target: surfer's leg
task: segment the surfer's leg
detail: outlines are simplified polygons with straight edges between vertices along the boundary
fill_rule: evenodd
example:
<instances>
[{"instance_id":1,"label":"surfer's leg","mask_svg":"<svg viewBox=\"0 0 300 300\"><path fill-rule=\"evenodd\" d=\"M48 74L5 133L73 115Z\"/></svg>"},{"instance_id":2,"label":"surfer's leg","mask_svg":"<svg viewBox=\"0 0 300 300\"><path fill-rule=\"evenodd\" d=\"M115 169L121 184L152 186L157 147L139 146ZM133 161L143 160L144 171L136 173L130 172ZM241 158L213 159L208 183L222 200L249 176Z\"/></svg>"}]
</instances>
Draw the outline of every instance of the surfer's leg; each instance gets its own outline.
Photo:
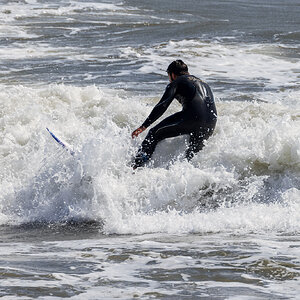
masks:
<instances>
[{"instance_id":1,"label":"surfer's leg","mask_svg":"<svg viewBox=\"0 0 300 300\"><path fill-rule=\"evenodd\" d=\"M164 139L177 136L183 134L188 134L190 131L189 127L184 120L182 112L177 113L172 115L168 117L151 129L149 131L146 137L142 143L140 148L135 158L134 165L135 167L139 167L143 165L146 161L150 159L156 147L158 142Z\"/></svg>"},{"instance_id":2,"label":"surfer's leg","mask_svg":"<svg viewBox=\"0 0 300 300\"><path fill-rule=\"evenodd\" d=\"M215 122L209 126L203 127L199 127L201 128L190 133L189 146L187 150L186 151L186 155L185 155L188 161L190 161L194 156L194 155L204 148L204 141L208 139L213 133L215 126Z\"/></svg>"},{"instance_id":3,"label":"surfer's leg","mask_svg":"<svg viewBox=\"0 0 300 300\"><path fill-rule=\"evenodd\" d=\"M189 145L185 155L188 161L189 161L194 157L195 153L199 152L204 146L204 138L202 132L194 132L190 133Z\"/></svg>"}]
</instances>

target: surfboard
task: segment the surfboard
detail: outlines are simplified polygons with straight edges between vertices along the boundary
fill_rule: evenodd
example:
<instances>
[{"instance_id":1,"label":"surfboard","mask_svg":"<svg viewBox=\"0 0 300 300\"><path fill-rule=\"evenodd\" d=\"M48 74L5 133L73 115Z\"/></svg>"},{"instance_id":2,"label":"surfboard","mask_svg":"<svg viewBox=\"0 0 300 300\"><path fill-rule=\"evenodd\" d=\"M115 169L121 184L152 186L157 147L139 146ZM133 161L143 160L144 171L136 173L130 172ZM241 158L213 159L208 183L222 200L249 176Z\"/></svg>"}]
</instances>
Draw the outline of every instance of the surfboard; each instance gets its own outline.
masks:
<instances>
[{"instance_id":1,"label":"surfboard","mask_svg":"<svg viewBox=\"0 0 300 300\"><path fill-rule=\"evenodd\" d=\"M48 129L50 128L46 128L46 129L52 137L59 145L73 156L75 155L75 152L60 139L52 132Z\"/></svg>"},{"instance_id":2,"label":"surfboard","mask_svg":"<svg viewBox=\"0 0 300 300\"><path fill-rule=\"evenodd\" d=\"M54 140L65 150L73 156L75 156L75 152L65 143L60 139L52 132L48 129L50 128L46 128L46 129ZM83 172L80 183L83 184L92 184L93 180L92 177L85 172ZM78 157L75 157L76 160L79 160Z\"/></svg>"}]
</instances>

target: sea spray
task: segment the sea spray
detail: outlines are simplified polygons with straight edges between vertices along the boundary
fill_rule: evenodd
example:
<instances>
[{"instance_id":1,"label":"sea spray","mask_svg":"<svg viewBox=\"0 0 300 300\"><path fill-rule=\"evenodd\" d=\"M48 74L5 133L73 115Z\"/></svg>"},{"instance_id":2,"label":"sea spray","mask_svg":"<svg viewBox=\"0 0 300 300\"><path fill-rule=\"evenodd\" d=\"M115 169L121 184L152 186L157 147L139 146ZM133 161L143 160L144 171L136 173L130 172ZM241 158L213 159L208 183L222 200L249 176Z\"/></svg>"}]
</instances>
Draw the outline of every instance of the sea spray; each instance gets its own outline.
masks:
<instances>
[{"instance_id":1,"label":"sea spray","mask_svg":"<svg viewBox=\"0 0 300 300\"><path fill-rule=\"evenodd\" d=\"M295 109L276 103L239 102L235 101L218 102L219 118L215 134L207 141L204 149L189 163L184 160L183 155L186 145L186 137L180 137L164 141L159 145L148 167L132 172L130 162L142 138L135 141L131 140L130 133L147 115L151 109L146 104L153 99L141 99L123 91L99 88L92 86L83 88L63 85L53 85L39 88L20 87L2 90L1 98L11 100L3 102L4 117L1 127L1 161L3 166L1 174L2 185L1 194L3 223L52 222L66 222L70 220L92 220L105 223L104 231L108 233L184 232L204 232L240 227L250 231L259 226L266 229L276 227L273 222L256 223L257 218L268 219L268 211L280 219L280 211L293 216L284 226L293 230L298 227L294 210L296 203L291 204L286 198L290 190L299 188L299 177L300 161L298 128L300 122ZM59 147L44 128L51 125L58 136L73 146L76 153L75 159Z\"/></svg>"}]
</instances>

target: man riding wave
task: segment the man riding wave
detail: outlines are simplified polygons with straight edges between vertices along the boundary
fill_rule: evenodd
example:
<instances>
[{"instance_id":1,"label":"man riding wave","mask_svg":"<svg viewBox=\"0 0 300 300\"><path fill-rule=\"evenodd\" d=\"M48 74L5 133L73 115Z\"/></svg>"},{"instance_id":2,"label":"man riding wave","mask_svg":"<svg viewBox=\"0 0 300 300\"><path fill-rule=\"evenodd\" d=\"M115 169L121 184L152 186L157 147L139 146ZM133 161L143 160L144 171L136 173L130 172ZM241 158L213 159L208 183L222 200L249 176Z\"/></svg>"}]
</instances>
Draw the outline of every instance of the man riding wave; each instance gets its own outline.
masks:
<instances>
[{"instance_id":1,"label":"man riding wave","mask_svg":"<svg viewBox=\"0 0 300 300\"><path fill-rule=\"evenodd\" d=\"M194 76L189 74L187 65L181 60L176 60L169 65L167 71L170 83L167 87L161 99L155 106L150 114L141 126L132 132L132 138L136 137L158 119L162 116L174 99L176 99L182 104L182 110L166 118L149 130L147 135L137 153L133 163L133 168L141 167L150 159L156 147L157 143L164 139L178 136L186 134L189 135L189 144L185 155L188 160L192 159L194 155L202 149L204 145L204 141L209 138L212 134L216 125L217 119L217 113L213 94L208 84L204 82L200 79Z\"/></svg>"}]
</instances>

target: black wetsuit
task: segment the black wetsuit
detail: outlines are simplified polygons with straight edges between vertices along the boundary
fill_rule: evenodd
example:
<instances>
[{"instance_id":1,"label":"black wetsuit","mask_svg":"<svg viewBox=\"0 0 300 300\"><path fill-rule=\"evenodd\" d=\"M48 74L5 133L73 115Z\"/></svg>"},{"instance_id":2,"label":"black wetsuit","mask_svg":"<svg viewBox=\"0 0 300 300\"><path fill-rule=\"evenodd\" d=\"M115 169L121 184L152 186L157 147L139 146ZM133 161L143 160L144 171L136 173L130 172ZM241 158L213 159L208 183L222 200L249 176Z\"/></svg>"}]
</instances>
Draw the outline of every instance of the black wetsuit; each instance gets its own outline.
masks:
<instances>
[{"instance_id":1,"label":"black wetsuit","mask_svg":"<svg viewBox=\"0 0 300 300\"><path fill-rule=\"evenodd\" d=\"M142 126L148 127L160 117L168 108L174 98L180 102L183 108L182 111L176 113L166 118L151 129L150 129L137 154L134 163L134 167L142 166L152 155L158 142L164 139L186 134L190 134L189 146L186 152L186 157L189 161L196 152L200 151L204 146L203 142L213 133L217 119L217 113L212 92L208 84L196 77L191 75L182 75L168 85L163 96L159 102L154 108Z\"/></svg>"}]
</instances>

